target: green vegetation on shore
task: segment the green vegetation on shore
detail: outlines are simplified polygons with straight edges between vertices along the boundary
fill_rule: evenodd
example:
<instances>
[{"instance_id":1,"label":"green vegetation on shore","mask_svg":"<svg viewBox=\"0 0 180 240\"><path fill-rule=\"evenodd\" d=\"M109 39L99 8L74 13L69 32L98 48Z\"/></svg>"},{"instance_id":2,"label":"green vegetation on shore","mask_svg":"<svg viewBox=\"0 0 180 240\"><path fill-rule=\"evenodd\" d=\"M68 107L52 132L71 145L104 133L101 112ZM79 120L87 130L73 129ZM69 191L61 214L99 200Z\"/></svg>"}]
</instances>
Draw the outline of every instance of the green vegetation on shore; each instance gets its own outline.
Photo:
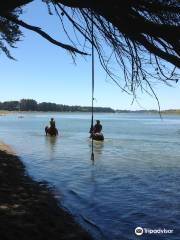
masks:
<instances>
[{"instance_id":1,"label":"green vegetation on shore","mask_svg":"<svg viewBox=\"0 0 180 240\"><path fill-rule=\"evenodd\" d=\"M91 112L91 107L89 106L71 106L60 104L59 104L48 102L36 103L38 102L32 99L23 99L19 101L10 101L0 102L0 110L13 111L41 111L45 112L49 111L60 112ZM112 113L116 111L111 108L105 107L94 107L94 112L105 112Z\"/></svg>"},{"instance_id":2,"label":"green vegetation on shore","mask_svg":"<svg viewBox=\"0 0 180 240\"><path fill-rule=\"evenodd\" d=\"M32 99L23 99L19 101L10 101L0 102L0 115L4 115L8 113L10 112L8 111L29 111L56 112L91 112L91 107L89 106L72 106L60 104L53 103L49 102L45 102L37 103L38 102ZM94 112L109 113L138 113L155 114L159 114L159 111L155 110L133 110L135 111L127 110L115 110L109 107L94 107ZM161 114L180 114L180 109L168 109L170 110L165 110L161 111Z\"/></svg>"}]
</instances>

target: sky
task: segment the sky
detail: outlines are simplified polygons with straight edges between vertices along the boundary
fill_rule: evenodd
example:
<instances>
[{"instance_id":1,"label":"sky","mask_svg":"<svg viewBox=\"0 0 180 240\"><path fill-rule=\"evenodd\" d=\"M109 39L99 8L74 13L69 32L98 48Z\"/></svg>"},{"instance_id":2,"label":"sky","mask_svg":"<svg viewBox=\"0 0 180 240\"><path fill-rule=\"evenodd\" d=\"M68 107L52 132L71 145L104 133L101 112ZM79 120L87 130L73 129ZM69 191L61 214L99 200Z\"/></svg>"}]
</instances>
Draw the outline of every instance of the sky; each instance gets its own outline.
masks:
<instances>
[{"instance_id":1,"label":"sky","mask_svg":"<svg viewBox=\"0 0 180 240\"><path fill-rule=\"evenodd\" d=\"M11 50L11 54L18 60L14 61L9 59L3 54L0 55L0 89L1 87L0 101L15 100L19 100L23 98L29 98L34 99L39 102L53 102L61 104L87 106L91 106L91 61L90 57L85 58L77 55L76 65L68 52L50 43L35 33L25 29L22 29L24 35L21 40L16 44L17 48ZM110 107L117 109L127 109L131 110L146 109L159 109L156 100L144 93L138 93L137 98L138 102L132 103L132 97L123 92L109 79L107 79L106 75L98 62L96 55L95 68L95 106ZM54 37L62 42L66 43L67 39L61 28L57 17L48 15L46 6L39 1L27 5L21 18L28 23L40 26ZM155 85L154 89L160 101L161 109L171 109L180 108L180 83L169 87L161 85ZM73 34L71 30L69 34ZM67 23L66 26L70 28Z\"/></svg>"}]
</instances>

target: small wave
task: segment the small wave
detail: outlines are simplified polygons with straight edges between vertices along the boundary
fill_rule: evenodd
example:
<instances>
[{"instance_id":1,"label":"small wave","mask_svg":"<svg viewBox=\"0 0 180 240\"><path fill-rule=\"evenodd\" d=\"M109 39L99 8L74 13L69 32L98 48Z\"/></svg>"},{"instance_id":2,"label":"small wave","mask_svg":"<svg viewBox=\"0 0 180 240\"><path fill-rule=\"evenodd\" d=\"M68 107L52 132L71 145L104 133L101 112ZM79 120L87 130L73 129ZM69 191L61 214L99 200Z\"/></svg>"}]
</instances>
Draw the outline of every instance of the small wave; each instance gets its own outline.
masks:
<instances>
[{"instance_id":1,"label":"small wave","mask_svg":"<svg viewBox=\"0 0 180 240\"><path fill-rule=\"evenodd\" d=\"M86 217L85 217L82 215L80 215L83 220L87 223L93 227L100 233L101 237L102 240L104 239L105 240L106 238L103 232L99 226L94 222Z\"/></svg>"},{"instance_id":2,"label":"small wave","mask_svg":"<svg viewBox=\"0 0 180 240\"><path fill-rule=\"evenodd\" d=\"M77 197L81 197L80 196L76 191L71 189L70 191L69 189L69 193L70 193Z\"/></svg>"}]
</instances>

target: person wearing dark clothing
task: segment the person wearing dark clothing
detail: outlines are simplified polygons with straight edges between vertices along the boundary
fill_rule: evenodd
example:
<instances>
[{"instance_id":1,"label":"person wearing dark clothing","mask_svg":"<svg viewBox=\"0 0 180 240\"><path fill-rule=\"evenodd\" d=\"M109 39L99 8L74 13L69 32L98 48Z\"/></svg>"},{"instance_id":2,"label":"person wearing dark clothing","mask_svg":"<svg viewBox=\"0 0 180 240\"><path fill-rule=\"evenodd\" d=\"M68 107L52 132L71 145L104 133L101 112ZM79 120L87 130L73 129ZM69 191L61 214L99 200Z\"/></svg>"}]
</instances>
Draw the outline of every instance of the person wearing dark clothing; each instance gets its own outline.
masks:
<instances>
[{"instance_id":1,"label":"person wearing dark clothing","mask_svg":"<svg viewBox=\"0 0 180 240\"><path fill-rule=\"evenodd\" d=\"M58 131L56 127L56 124L54 118L51 118L50 122L48 123L50 123L50 127L46 126L45 129L46 137L48 134L52 136L57 136L58 135Z\"/></svg>"},{"instance_id":2,"label":"person wearing dark clothing","mask_svg":"<svg viewBox=\"0 0 180 240\"><path fill-rule=\"evenodd\" d=\"M93 131L92 131L94 134L99 133L101 133L102 129L102 125L100 124L100 120L97 120L95 125L93 127Z\"/></svg>"},{"instance_id":3,"label":"person wearing dark clothing","mask_svg":"<svg viewBox=\"0 0 180 240\"><path fill-rule=\"evenodd\" d=\"M50 127L55 128L56 126L54 118L51 118L50 123Z\"/></svg>"},{"instance_id":4,"label":"person wearing dark clothing","mask_svg":"<svg viewBox=\"0 0 180 240\"><path fill-rule=\"evenodd\" d=\"M102 126L99 120L97 120L95 125L92 127L91 126L90 133L92 134L101 133L102 129Z\"/></svg>"},{"instance_id":5,"label":"person wearing dark clothing","mask_svg":"<svg viewBox=\"0 0 180 240\"><path fill-rule=\"evenodd\" d=\"M93 127L92 125L89 132L90 134L90 138L94 138L92 139L99 141L103 141L104 139L104 137L101 131L102 131L102 126L99 120L97 120L95 125Z\"/></svg>"}]
</instances>

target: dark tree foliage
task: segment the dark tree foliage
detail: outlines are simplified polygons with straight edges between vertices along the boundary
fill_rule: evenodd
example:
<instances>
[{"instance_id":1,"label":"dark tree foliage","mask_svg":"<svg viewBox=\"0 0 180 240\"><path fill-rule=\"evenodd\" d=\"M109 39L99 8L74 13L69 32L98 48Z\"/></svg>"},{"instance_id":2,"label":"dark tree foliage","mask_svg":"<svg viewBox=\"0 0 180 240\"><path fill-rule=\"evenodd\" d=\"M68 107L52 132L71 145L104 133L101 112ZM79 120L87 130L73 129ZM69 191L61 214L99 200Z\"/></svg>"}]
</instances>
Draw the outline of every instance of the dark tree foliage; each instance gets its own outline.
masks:
<instances>
[{"instance_id":1,"label":"dark tree foliage","mask_svg":"<svg viewBox=\"0 0 180 240\"><path fill-rule=\"evenodd\" d=\"M149 88L154 94L151 84L158 80L166 84L170 85L171 81L178 81L178 69L180 66L180 0L113 0L109 1L99 0L42 0L42 3L46 3L49 14L56 14L63 29L69 39L70 44L65 44L55 40L47 33L36 26L32 26L20 20L20 15L23 5L34 1L32 0L19 0L10 1L4 0L0 11L1 31L0 48L10 57L9 52L5 46L5 42L12 46L19 40L20 33L19 26L26 28L35 32L54 44L59 46L69 51L73 57L78 53L82 55L89 54L90 43L95 45L101 64L108 75L116 84L129 93L135 94L138 88L149 92ZM68 29L65 23L67 20L71 23L75 33L75 38L69 35ZM94 34L91 39L92 27L92 21L94 26ZM112 68L115 66L121 67L121 71ZM108 46L108 50L104 51L104 43Z\"/></svg>"},{"instance_id":2,"label":"dark tree foliage","mask_svg":"<svg viewBox=\"0 0 180 240\"><path fill-rule=\"evenodd\" d=\"M3 110L10 110L8 111L17 110L18 109L19 103L18 101L4 101L6 102L1 103L3 102L0 102L0 109Z\"/></svg>"},{"instance_id":3,"label":"dark tree foliage","mask_svg":"<svg viewBox=\"0 0 180 240\"><path fill-rule=\"evenodd\" d=\"M58 107L57 104L48 102L41 102L43 103L39 103L38 106L38 110L41 111L58 111Z\"/></svg>"},{"instance_id":4,"label":"dark tree foliage","mask_svg":"<svg viewBox=\"0 0 180 240\"><path fill-rule=\"evenodd\" d=\"M36 111L37 109L37 102L35 100L31 99L22 99L19 104L20 104L19 109L22 111Z\"/></svg>"},{"instance_id":5,"label":"dark tree foliage","mask_svg":"<svg viewBox=\"0 0 180 240\"><path fill-rule=\"evenodd\" d=\"M11 55L9 50L8 47L8 46L13 47L15 47L15 43L20 40L21 32L19 29L19 26L13 22L8 20L8 19L2 16L0 16L0 48L9 58L14 59ZM19 11L13 11L12 14L16 18L19 12Z\"/></svg>"},{"instance_id":6,"label":"dark tree foliage","mask_svg":"<svg viewBox=\"0 0 180 240\"><path fill-rule=\"evenodd\" d=\"M15 111L19 110L20 111L40 111L47 112L51 111L56 112L91 112L91 107L85 106L71 106L60 104L59 104L48 102L37 103L35 100L31 99L23 99L19 101L12 101L0 102L0 110L4 110ZM108 112L112 113L115 112L112 108L104 107L95 107L94 110L96 112Z\"/></svg>"}]
</instances>

